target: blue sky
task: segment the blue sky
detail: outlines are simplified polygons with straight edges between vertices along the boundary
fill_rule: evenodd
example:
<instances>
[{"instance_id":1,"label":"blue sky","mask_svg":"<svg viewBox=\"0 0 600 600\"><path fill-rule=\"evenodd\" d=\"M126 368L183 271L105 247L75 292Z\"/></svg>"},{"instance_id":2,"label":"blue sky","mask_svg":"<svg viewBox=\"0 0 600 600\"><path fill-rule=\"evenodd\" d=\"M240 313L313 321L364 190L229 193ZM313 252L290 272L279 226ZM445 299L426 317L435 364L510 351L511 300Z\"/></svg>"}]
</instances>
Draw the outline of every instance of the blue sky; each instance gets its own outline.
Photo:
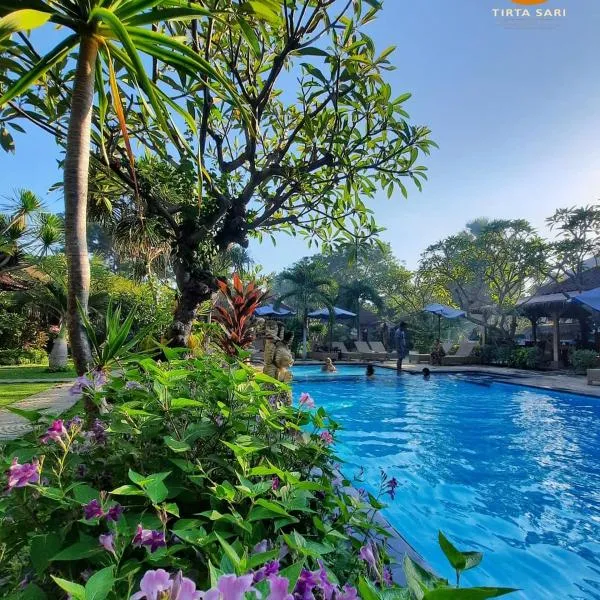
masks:
<instances>
[{"instance_id":1,"label":"blue sky","mask_svg":"<svg viewBox=\"0 0 600 600\"><path fill-rule=\"evenodd\" d=\"M545 233L544 219L558 207L596 202L600 197L600 64L600 2L596 0L547 0L543 8L567 8L567 16L546 27L510 28L507 21L493 17L492 8L517 8L508 0L386 0L380 17L369 29L380 50L395 44L398 50L390 57L397 70L387 74L396 95L409 90L413 95L407 106L413 122L428 125L440 147L425 163L431 170L422 194L412 188L407 201L399 194L390 200L383 194L370 203L378 221L388 229L381 237L391 243L398 258L414 268L423 249L430 244L461 229L467 221L477 217L526 218ZM47 195L48 187L62 178L57 166L59 154L51 138L31 129L26 136L16 134L17 153L9 156L0 152L0 195L9 195L14 188L29 187L47 199L58 211L63 200L57 194ZM252 256L268 270L277 270L310 252L303 240L280 236L275 252L270 241L251 245Z\"/></svg>"}]
</instances>

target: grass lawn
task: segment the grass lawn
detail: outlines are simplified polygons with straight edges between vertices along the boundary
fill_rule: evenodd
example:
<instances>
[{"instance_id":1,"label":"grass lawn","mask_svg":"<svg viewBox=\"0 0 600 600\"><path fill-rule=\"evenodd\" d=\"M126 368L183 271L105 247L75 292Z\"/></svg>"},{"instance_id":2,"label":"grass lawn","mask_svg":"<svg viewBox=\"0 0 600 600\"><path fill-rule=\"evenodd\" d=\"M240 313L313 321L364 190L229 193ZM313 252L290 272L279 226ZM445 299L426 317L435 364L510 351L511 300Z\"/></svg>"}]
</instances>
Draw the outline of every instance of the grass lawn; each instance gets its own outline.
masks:
<instances>
[{"instance_id":1,"label":"grass lawn","mask_svg":"<svg viewBox=\"0 0 600 600\"><path fill-rule=\"evenodd\" d=\"M47 372L47 365L20 365L16 366L0 366L0 381L7 379L67 379L76 377L75 371L71 364L68 371L54 372Z\"/></svg>"},{"instance_id":2,"label":"grass lawn","mask_svg":"<svg viewBox=\"0 0 600 600\"><path fill-rule=\"evenodd\" d=\"M30 383L8 384L0 383L0 407L8 405L45 390L54 386L56 384L50 383Z\"/></svg>"}]
</instances>

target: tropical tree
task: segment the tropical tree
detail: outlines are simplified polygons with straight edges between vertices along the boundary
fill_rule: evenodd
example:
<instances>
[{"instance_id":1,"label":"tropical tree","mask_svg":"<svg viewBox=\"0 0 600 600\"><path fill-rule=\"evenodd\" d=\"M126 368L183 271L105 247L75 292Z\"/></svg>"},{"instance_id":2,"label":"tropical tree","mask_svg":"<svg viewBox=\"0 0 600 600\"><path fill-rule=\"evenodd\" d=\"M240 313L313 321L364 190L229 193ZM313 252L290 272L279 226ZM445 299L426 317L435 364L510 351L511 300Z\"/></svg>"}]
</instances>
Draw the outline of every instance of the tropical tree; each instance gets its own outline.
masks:
<instances>
[{"instance_id":1,"label":"tropical tree","mask_svg":"<svg viewBox=\"0 0 600 600\"><path fill-rule=\"evenodd\" d=\"M343 306L356 313L356 325L357 333L360 337L360 310L363 303L368 302L375 306L377 310L381 310L385 307L383 300L375 288L367 281L356 280L340 285L338 296L338 302Z\"/></svg>"},{"instance_id":2,"label":"tropical tree","mask_svg":"<svg viewBox=\"0 0 600 600\"><path fill-rule=\"evenodd\" d=\"M173 161L164 145L156 144L151 129L143 125L144 143L152 152L152 169L136 163L135 178L112 161L101 170L106 179L99 188L121 187L112 197L129 207L121 213L134 215L135 220L156 220L172 248L171 259L180 295L171 335L174 345L185 346L199 303L211 296L218 283L212 267L215 255L235 244L246 248L250 237L264 239L279 231L302 236L327 248L342 240L355 240L355 231L368 238L379 230L365 202L383 188L390 195L407 195L406 181L420 188L426 171L417 161L433 147L428 128L410 124L404 107L410 94L394 95L385 78L392 47L379 54L364 30L377 15L381 3L321 0L273 2L263 4L280 7L265 23L248 16L238 36L231 33L238 25L238 16L233 12L186 26L175 23L172 30L191 39L192 48L220 72L227 72L243 109L218 101L210 87L180 86L181 101L194 118L185 140L194 148L202 168L190 159ZM203 5L213 12L222 5L218 0L206 0ZM173 174L166 180L162 175L170 169ZM242 7L261 4L245 2Z\"/></svg>"},{"instance_id":3,"label":"tropical tree","mask_svg":"<svg viewBox=\"0 0 600 600\"><path fill-rule=\"evenodd\" d=\"M63 227L62 220L56 215L46 211L42 202L39 197L29 190L19 190L9 203L4 212L0 213L0 274L21 269L31 264L31 258L42 257L57 249L63 238Z\"/></svg>"},{"instance_id":4,"label":"tropical tree","mask_svg":"<svg viewBox=\"0 0 600 600\"><path fill-rule=\"evenodd\" d=\"M546 270L546 245L526 220L498 220L486 221L478 220L476 226L449 237L427 248L422 257L419 270L421 278L428 280L434 285L444 287L450 292L453 302L466 312L467 318L476 324L491 328L500 336L513 339L517 324L516 306L533 285L539 282Z\"/></svg>"},{"instance_id":5,"label":"tropical tree","mask_svg":"<svg viewBox=\"0 0 600 600\"><path fill-rule=\"evenodd\" d=\"M198 3L163 0L3 0L0 4L0 41L5 58L2 67L0 109L9 105L17 116L29 115L14 100L31 92L31 87L48 77L52 82L51 104L61 103L67 107L68 121L66 132L55 126L47 114L29 116L31 121L64 138L65 249L69 260L69 331L75 365L78 372L83 374L91 360L90 348L83 322L88 303L90 276L86 236L86 221L94 94L98 95L98 132L95 139L105 161L109 165L103 127L108 108L107 86L123 136L128 165L121 172L132 179L139 197L121 90L115 71L124 69L128 83L144 113L144 119L152 121L179 147L187 145L170 117L169 109L185 116L183 110L148 75L140 53L150 56L155 62L175 69L185 81L207 86L209 80L226 94L233 89L228 80L211 66L207 60L173 37L147 28L163 21L193 20L214 14ZM70 33L42 57L23 33L49 22ZM68 81L60 66L73 71L72 81ZM19 42L7 39L16 32ZM39 98L35 103L30 94L29 101L40 107ZM75 59L74 71L70 59Z\"/></svg>"},{"instance_id":6,"label":"tropical tree","mask_svg":"<svg viewBox=\"0 0 600 600\"><path fill-rule=\"evenodd\" d=\"M552 279L559 280L566 278L574 279L582 292L583 273L590 268L599 266L600 256L600 206L596 205L587 206L563 208L558 210L546 220L551 230L556 231L556 238L548 247L550 257L549 264L549 275Z\"/></svg>"},{"instance_id":7,"label":"tropical tree","mask_svg":"<svg viewBox=\"0 0 600 600\"><path fill-rule=\"evenodd\" d=\"M321 266L307 259L303 259L292 267L282 272L279 276L279 281L284 291L278 297L278 304L289 300L297 310L302 322L303 333L302 342L302 350L303 358L307 357L308 314L311 309L324 306L332 310L333 306L332 298L334 294L334 283Z\"/></svg>"}]
</instances>

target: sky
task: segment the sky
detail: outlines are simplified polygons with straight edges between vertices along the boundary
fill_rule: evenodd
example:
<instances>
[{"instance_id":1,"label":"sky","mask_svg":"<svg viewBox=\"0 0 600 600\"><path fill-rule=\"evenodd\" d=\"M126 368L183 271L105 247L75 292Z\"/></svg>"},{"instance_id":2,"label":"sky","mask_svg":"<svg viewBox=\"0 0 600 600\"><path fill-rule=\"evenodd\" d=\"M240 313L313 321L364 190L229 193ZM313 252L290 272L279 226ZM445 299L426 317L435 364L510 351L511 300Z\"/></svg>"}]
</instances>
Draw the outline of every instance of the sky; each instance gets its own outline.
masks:
<instances>
[{"instance_id":1,"label":"sky","mask_svg":"<svg viewBox=\"0 0 600 600\"><path fill-rule=\"evenodd\" d=\"M384 192L368 202L378 222L387 229L380 237L390 242L396 256L410 268L416 268L421 252L429 245L462 229L466 222L479 217L527 219L546 236L545 220L556 208L594 203L600 198L600 2L596 0L547 0L540 8L566 9L566 15L541 25L534 18L520 25L508 17L494 17L492 9L515 9L520 6L508 0L386 0L378 20L368 28L380 51L393 44L398 48L390 59L397 69L385 75L393 89L392 98L409 91L413 96L406 106L413 123L427 125L440 148L424 161L430 175L422 193L410 187L407 200L399 193L388 200ZM39 193L55 210L61 210L62 199L58 193L48 194L47 189L62 178L57 166L59 154L53 140L43 133L29 129L26 135L15 134L17 150L13 156L0 152L0 196L8 196L17 188L27 187ZM250 244L252 257L268 271L278 271L311 252L302 239L280 235L275 251L270 241Z\"/></svg>"}]
</instances>

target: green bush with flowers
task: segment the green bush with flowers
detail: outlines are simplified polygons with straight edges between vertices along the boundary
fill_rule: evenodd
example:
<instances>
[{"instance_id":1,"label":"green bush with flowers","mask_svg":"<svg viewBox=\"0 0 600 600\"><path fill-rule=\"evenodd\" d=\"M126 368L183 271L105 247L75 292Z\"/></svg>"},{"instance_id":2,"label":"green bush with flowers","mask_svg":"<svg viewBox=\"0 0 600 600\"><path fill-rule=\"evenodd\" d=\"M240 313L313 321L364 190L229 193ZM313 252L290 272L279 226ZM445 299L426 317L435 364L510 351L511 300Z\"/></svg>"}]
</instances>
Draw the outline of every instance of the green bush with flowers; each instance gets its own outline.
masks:
<instances>
[{"instance_id":1,"label":"green bush with flowers","mask_svg":"<svg viewBox=\"0 0 600 600\"><path fill-rule=\"evenodd\" d=\"M165 348L162 362L145 355L122 356L111 345L132 348L119 328L109 324L104 347L95 349L102 368L78 379L73 389L99 410L97 417L54 419L21 412L35 423L34 433L6 445L2 452L5 491L0 499L0 586L2 597L17 600L68 598L76 600L130 599L169 600L266 598L270 600L351 600L357 597L395 599L491 598L511 591L497 588L455 589L406 558L405 565L408 588L399 588L392 580L387 544L389 531L374 518L387 498L393 499L398 482L392 477L382 479L379 495L352 492L349 481L340 478L333 449L339 425L305 393L295 407L285 402L287 388L240 361L218 354L183 359L183 353ZM482 555L457 551L442 535L440 542L457 573L477 565Z\"/></svg>"}]
</instances>

